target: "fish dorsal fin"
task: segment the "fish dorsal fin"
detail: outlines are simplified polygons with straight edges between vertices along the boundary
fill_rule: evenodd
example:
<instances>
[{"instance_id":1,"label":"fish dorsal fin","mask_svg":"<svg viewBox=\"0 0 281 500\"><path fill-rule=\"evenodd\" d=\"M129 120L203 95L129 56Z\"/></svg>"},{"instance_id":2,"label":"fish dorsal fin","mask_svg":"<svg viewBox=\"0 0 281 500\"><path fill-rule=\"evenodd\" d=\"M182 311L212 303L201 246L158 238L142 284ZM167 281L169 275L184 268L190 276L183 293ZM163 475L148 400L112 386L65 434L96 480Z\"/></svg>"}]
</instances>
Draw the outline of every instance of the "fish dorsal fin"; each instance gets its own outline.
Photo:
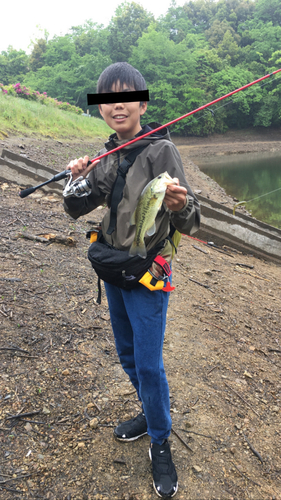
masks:
<instances>
[{"instance_id":1,"label":"fish dorsal fin","mask_svg":"<svg viewBox=\"0 0 281 500\"><path fill-rule=\"evenodd\" d=\"M155 220L153 224L146 232L146 234L149 236L153 236L151 235L155 234L156 230Z\"/></svg>"}]
</instances>

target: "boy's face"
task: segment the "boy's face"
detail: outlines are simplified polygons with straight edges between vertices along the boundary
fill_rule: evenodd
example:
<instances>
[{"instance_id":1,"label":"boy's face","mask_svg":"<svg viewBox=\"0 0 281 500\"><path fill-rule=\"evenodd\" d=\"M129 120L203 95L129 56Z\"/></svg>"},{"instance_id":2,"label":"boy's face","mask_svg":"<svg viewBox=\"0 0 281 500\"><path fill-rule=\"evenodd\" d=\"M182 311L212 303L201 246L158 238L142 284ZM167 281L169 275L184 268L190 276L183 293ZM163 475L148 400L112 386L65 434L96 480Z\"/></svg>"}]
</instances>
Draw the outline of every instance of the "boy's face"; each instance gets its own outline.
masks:
<instances>
[{"instance_id":1,"label":"boy's face","mask_svg":"<svg viewBox=\"0 0 281 500\"><path fill-rule=\"evenodd\" d=\"M133 138L141 129L140 118L145 112L147 108L147 102L143 102L142 106L140 106L140 102L129 102L123 103L121 102L117 103L99 105L99 110L106 123L114 130L116 131L118 139L123 140ZM124 84L122 89L118 80L111 88L111 92L118 92L135 91L134 87Z\"/></svg>"}]
</instances>

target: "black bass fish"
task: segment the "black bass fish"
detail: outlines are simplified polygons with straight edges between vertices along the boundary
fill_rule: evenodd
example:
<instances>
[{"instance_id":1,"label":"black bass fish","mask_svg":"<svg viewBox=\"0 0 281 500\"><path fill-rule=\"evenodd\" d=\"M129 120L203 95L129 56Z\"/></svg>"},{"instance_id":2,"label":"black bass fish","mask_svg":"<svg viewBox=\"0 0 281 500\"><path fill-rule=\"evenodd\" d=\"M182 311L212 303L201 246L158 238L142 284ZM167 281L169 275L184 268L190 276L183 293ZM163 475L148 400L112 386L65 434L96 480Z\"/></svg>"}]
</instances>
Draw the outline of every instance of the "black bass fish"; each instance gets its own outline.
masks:
<instances>
[{"instance_id":1,"label":"black bass fish","mask_svg":"<svg viewBox=\"0 0 281 500\"><path fill-rule=\"evenodd\" d=\"M168 185L176 184L174 180L169 176L168 172L164 172L148 183L144 188L141 194L136 208L131 218L130 225L136 225L136 230L135 237L130 249L129 254L131 256L138 255L143 258L146 258L147 254L146 248L144 240L145 235L152 236L156 231L155 220L158 212L161 208L166 191Z\"/></svg>"}]
</instances>

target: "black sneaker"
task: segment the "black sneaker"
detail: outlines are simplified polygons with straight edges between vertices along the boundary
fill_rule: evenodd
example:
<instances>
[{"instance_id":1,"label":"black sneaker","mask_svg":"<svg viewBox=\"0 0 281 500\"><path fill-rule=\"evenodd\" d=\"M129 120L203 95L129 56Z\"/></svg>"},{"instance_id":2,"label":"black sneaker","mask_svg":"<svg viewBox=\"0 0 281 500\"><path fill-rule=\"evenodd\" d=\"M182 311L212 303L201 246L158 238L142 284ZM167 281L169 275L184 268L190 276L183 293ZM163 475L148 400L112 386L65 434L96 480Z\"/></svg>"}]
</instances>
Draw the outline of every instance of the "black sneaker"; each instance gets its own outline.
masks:
<instances>
[{"instance_id":1,"label":"black sneaker","mask_svg":"<svg viewBox=\"0 0 281 500\"><path fill-rule=\"evenodd\" d=\"M171 498L177 493L178 487L177 474L172 460L170 448L168 441L166 439L162 445L154 444L156 443L151 444L149 451L149 455L152 462L153 476L153 485L156 493L159 497L164 498Z\"/></svg>"},{"instance_id":2,"label":"black sneaker","mask_svg":"<svg viewBox=\"0 0 281 500\"><path fill-rule=\"evenodd\" d=\"M114 429L114 434L117 439L121 441L132 441L136 440L147 433L147 424L145 414L141 412L138 416L132 419L121 424Z\"/></svg>"}]
</instances>

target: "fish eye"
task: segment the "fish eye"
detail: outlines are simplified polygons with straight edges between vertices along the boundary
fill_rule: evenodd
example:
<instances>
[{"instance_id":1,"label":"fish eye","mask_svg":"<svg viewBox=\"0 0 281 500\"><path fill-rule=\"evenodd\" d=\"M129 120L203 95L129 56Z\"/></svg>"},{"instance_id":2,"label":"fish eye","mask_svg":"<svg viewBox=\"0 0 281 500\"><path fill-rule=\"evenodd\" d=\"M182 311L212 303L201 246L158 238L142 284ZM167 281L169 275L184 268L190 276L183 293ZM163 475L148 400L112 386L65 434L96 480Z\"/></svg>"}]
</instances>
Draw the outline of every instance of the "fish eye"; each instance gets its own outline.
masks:
<instances>
[{"instance_id":1,"label":"fish eye","mask_svg":"<svg viewBox=\"0 0 281 500\"><path fill-rule=\"evenodd\" d=\"M161 179L161 175L160 176L159 174L158 179Z\"/></svg>"}]
</instances>

